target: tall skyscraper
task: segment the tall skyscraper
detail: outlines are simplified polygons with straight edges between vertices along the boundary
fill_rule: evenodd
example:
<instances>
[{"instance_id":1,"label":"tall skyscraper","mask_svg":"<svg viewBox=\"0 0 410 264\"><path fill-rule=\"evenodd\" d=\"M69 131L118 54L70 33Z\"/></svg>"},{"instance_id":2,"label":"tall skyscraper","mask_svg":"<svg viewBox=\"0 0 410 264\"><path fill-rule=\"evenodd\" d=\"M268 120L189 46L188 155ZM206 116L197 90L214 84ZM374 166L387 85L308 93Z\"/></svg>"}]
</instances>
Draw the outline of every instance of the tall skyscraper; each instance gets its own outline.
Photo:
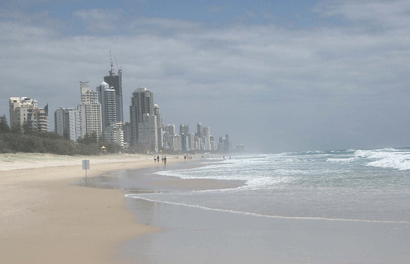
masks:
<instances>
[{"instance_id":1,"label":"tall skyscraper","mask_svg":"<svg viewBox=\"0 0 410 264\"><path fill-rule=\"evenodd\" d=\"M210 127L203 127L203 131L204 145L205 145L204 150L209 151L211 150L211 146L210 139L211 135L210 134Z\"/></svg>"},{"instance_id":2,"label":"tall skyscraper","mask_svg":"<svg viewBox=\"0 0 410 264\"><path fill-rule=\"evenodd\" d=\"M224 147L224 151L227 152L231 151L230 150L230 148L229 135L227 134L225 138L226 140Z\"/></svg>"},{"instance_id":3,"label":"tall skyscraper","mask_svg":"<svg viewBox=\"0 0 410 264\"><path fill-rule=\"evenodd\" d=\"M201 123L199 123L201 122L197 123L197 136L200 138L204 137L203 136L203 127Z\"/></svg>"},{"instance_id":4,"label":"tall skyscraper","mask_svg":"<svg viewBox=\"0 0 410 264\"><path fill-rule=\"evenodd\" d=\"M10 127L17 126L15 125L21 126L25 123L27 123L31 129L39 131L48 131L48 117L44 108L37 108L37 101L33 99L26 97L11 97L9 100L10 124Z\"/></svg>"},{"instance_id":5,"label":"tall skyscraper","mask_svg":"<svg viewBox=\"0 0 410 264\"><path fill-rule=\"evenodd\" d=\"M135 90L131 99L130 113L131 133L131 146L136 147L139 141L139 135L138 124L143 122L143 118L144 114L154 115L153 93L145 88L139 88Z\"/></svg>"},{"instance_id":6,"label":"tall skyscraper","mask_svg":"<svg viewBox=\"0 0 410 264\"><path fill-rule=\"evenodd\" d=\"M115 91L116 112L116 121L119 122L123 123L124 122L123 117L123 105L122 84L122 70L120 69L118 70L118 74L115 74L115 70L113 67L113 63L111 59L111 69L109 72L109 76L105 76L104 78L104 82L108 84L111 89L112 86Z\"/></svg>"},{"instance_id":7,"label":"tall skyscraper","mask_svg":"<svg viewBox=\"0 0 410 264\"><path fill-rule=\"evenodd\" d=\"M101 105L98 101L98 93L90 88L89 82L80 82L81 99L81 103L79 104L77 108L80 112L81 124L81 136L83 137L87 134L91 134L95 132L98 138L100 138L102 134L102 120Z\"/></svg>"},{"instance_id":8,"label":"tall skyscraper","mask_svg":"<svg viewBox=\"0 0 410 264\"><path fill-rule=\"evenodd\" d=\"M114 88L109 86L106 82L102 82L98 87L97 85L98 99L99 103L100 101L102 112L102 126L104 130L107 127L117 123L117 117L116 110L117 112L116 103L116 92Z\"/></svg>"},{"instance_id":9,"label":"tall skyscraper","mask_svg":"<svg viewBox=\"0 0 410 264\"><path fill-rule=\"evenodd\" d=\"M158 149L163 149L163 131L162 118L160 113L160 109L158 105L159 104L154 104L153 110L154 112L154 114L157 118L157 131Z\"/></svg>"}]
</instances>

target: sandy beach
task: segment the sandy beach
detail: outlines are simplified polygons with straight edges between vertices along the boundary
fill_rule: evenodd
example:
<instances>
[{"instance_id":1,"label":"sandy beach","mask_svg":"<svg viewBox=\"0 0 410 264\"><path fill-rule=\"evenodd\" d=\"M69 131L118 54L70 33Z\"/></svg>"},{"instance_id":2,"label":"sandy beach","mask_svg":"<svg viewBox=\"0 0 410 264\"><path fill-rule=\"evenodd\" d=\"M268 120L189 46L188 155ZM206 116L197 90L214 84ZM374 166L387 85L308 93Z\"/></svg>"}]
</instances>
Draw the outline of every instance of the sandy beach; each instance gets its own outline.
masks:
<instances>
[{"instance_id":1,"label":"sandy beach","mask_svg":"<svg viewBox=\"0 0 410 264\"><path fill-rule=\"evenodd\" d=\"M135 214L127 210L123 191L116 189L109 189L87 188L70 184L86 176L81 165L81 159L90 159L89 177L97 176L105 172L159 166L163 165L154 164L152 156L136 155L126 155L83 157L60 156L47 154L19 154L0 154L0 203L2 208L0 218L0 257L3 263L115 263L113 256L113 245L135 237L139 235L157 231L159 229L146 225L138 224ZM180 160L168 158L169 165Z\"/></svg>"}]
</instances>

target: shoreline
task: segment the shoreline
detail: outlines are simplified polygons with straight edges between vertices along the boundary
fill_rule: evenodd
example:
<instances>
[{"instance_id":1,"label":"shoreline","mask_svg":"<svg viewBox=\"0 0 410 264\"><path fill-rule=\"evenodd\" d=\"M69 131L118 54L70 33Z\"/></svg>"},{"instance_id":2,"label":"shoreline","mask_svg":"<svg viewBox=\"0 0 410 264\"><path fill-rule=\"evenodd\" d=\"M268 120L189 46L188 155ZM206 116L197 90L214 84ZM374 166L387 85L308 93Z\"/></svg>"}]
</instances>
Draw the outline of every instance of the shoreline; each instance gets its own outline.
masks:
<instances>
[{"instance_id":1,"label":"shoreline","mask_svg":"<svg viewBox=\"0 0 410 264\"><path fill-rule=\"evenodd\" d=\"M409 239L409 224L391 223L332 221L312 219L269 218L223 211L206 210L202 208L182 206L177 204L169 204L132 198L130 202L133 209L137 211L142 209L147 213L144 220L148 224L164 228L165 232L155 232L138 237L121 245L118 255L126 262L143 264L194 263L202 264L211 263L241 263L246 264L259 263L263 264L298 263L334 263L338 264L351 263L409 263L410 259L409 248L410 243Z\"/></svg>"},{"instance_id":2,"label":"shoreline","mask_svg":"<svg viewBox=\"0 0 410 264\"><path fill-rule=\"evenodd\" d=\"M0 203L4 206L0 216L0 248L0 254L4 263L117 263L115 246L144 234L157 232L162 229L142 224L138 221L139 213L129 210L126 200L125 193L122 189L85 188L72 183L83 180L85 173L82 169L81 159L90 159L90 169L87 176L91 179L105 174L127 170L158 168L164 167L163 163L155 163L150 155L112 155L91 157L83 156L62 156L46 154L35 154L20 153L16 154L0 154ZM205 187L218 186L218 182L197 181L183 180L178 178L169 180L169 184L186 188L205 185ZM184 162L184 160L169 156L167 165ZM21 160L12 162L4 160L10 157ZM227 187L228 183L220 183L221 188Z\"/></svg>"}]
</instances>

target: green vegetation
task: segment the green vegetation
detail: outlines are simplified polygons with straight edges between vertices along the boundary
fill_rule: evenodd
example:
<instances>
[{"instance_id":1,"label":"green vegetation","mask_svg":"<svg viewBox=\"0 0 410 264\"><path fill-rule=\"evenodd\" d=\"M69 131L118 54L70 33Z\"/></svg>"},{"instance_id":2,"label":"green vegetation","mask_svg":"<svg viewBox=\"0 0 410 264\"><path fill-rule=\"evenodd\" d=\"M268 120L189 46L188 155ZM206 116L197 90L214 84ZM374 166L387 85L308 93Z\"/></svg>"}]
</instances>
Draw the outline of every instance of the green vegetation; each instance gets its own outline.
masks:
<instances>
[{"instance_id":1,"label":"green vegetation","mask_svg":"<svg viewBox=\"0 0 410 264\"><path fill-rule=\"evenodd\" d=\"M101 153L101 147L105 146L107 153L117 153L123 149L118 145L105 142L104 139L98 140L96 134L87 135L83 138L79 139L77 143L55 133L49 132L40 132L30 129L29 124L24 124L22 127L18 126L13 126L11 129L3 120L0 124L0 153L13 153L20 152L43 153L50 153L64 155L74 155L78 154L85 155L96 155Z\"/></svg>"}]
</instances>

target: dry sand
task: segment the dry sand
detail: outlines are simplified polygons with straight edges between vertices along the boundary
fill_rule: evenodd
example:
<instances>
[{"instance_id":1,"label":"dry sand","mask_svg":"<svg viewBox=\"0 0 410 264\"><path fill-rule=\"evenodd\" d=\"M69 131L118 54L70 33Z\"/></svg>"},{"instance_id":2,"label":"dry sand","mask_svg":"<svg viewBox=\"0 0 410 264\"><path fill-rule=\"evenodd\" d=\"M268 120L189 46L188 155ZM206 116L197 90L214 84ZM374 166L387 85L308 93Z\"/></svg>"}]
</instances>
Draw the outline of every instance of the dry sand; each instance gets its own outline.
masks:
<instances>
[{"instance_id":1,"label":"dry sand","mask_svg":"<svg viewBox=\"0 0 410 264\"><path fill-rule=\"evenodd\" d=\"M141 155L112 155L92 157L75 157L44 154L1 154L0 159L0 203L1 207L0 224L0 255L1 263L115 263L113 256L114 245L142 234L158 231L153 227L137 224L136 216L126 209L125 199L121 190L100 189L75 186L69 184L84 177L86 173L82 170L81 159L90 159L89 177L100 175L104 172L158 166L153 161L153 157ZM179 160L169 158L167 162L171 163Z\"/></svg>"}]
</instances>

